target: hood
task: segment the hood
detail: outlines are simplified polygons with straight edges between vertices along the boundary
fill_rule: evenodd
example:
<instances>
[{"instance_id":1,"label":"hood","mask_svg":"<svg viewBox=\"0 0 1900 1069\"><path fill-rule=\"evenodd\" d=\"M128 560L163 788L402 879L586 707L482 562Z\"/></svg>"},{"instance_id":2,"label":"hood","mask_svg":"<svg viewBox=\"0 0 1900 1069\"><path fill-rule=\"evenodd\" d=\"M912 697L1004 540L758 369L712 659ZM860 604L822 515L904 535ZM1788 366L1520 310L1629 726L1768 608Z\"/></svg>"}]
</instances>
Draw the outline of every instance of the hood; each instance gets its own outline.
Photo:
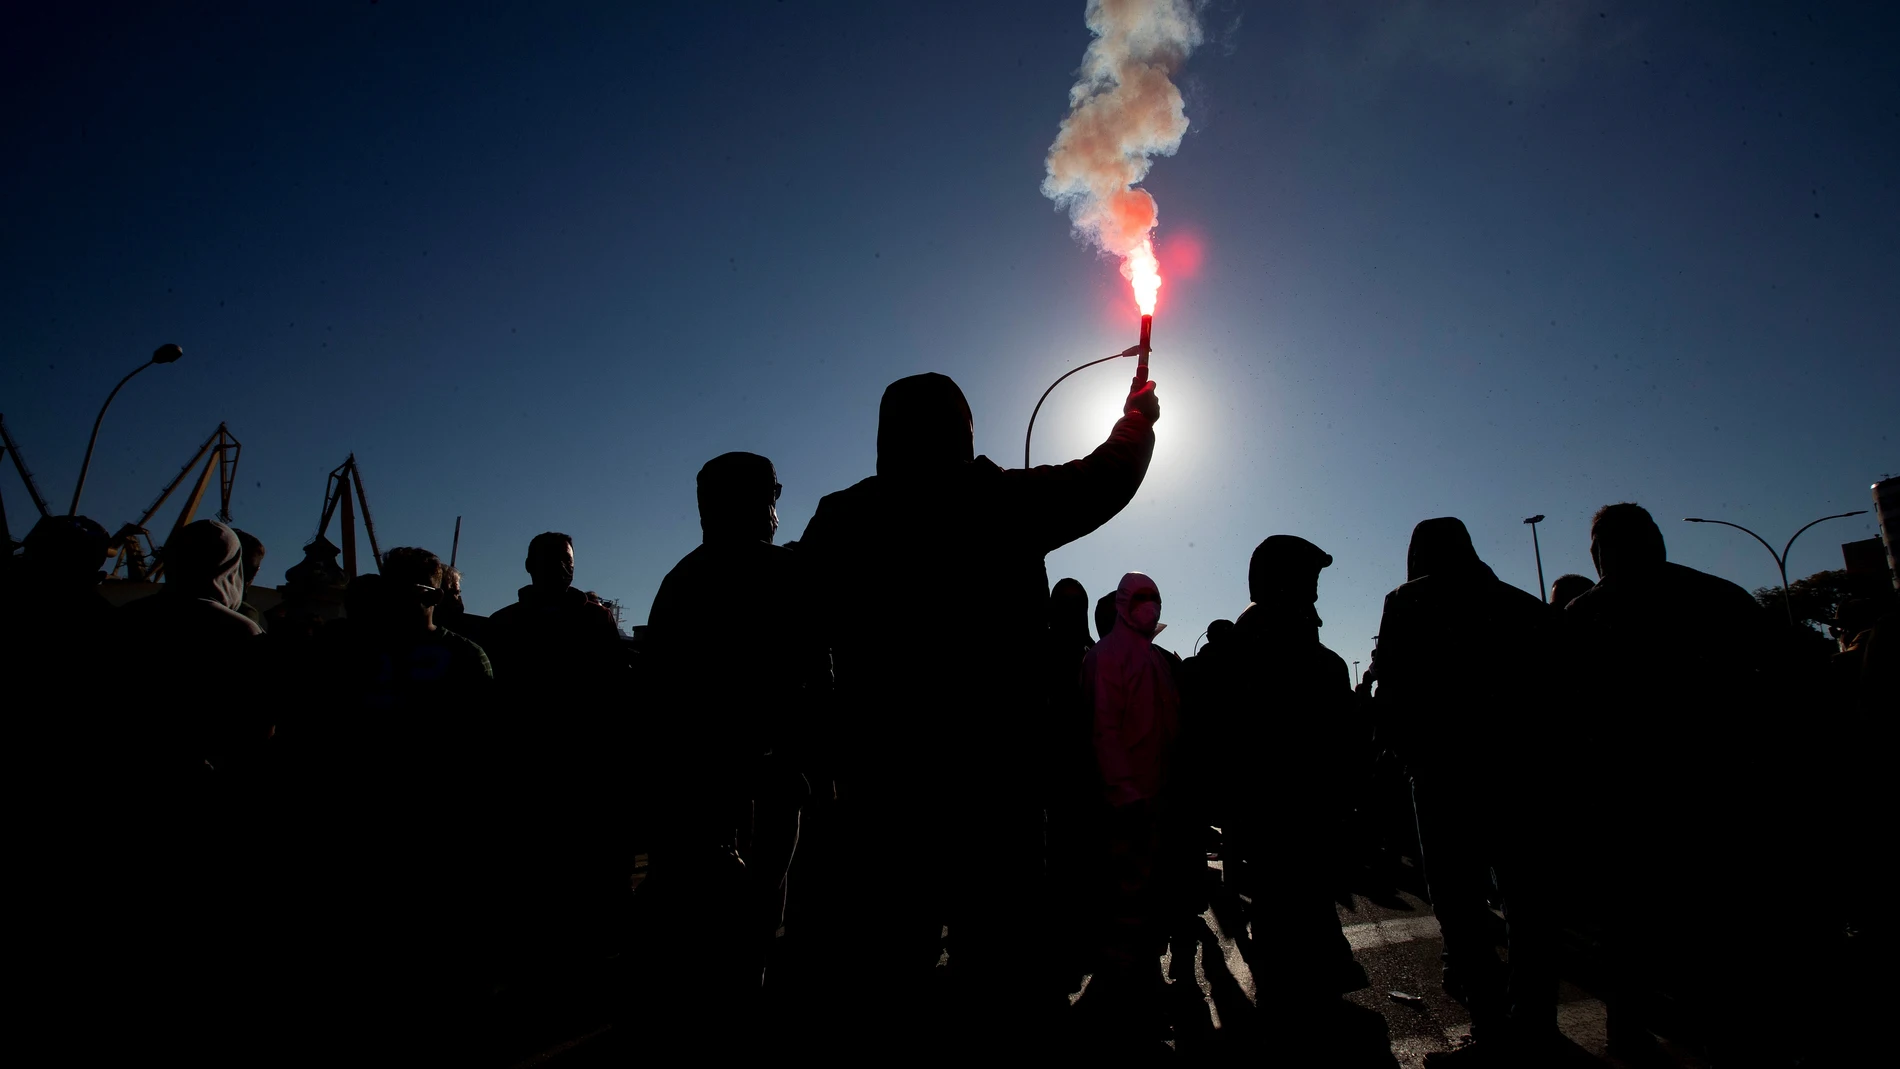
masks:
<instances>
[{"instance_id":1,"label":"hood","mask_svg":"<svg viewBox=\"0 0 1900 1069\"><path fill-rule=\"evenodd\" d=\"M974 460L972 414L964 394L951 378L933 372L896 380L883 393L879 416L877 473L881 476L905 477L941 471Z\"/></svg>"},{"instance_id":2,"label":"hood","mask_svg":"<svg viewBox=\"0 0 1900 1069\"><path fill-rule=\"evenodd\" d=\"M1049 604L1049 630L1052 638L1065 643L1086 646L1094 642L1089 632L1090 603L1086 591L1080 582L1072 578L1063 578L1052 587Z\"/></svg>"},{"instance_id":3,"label":"hood","mask_svg":"<svg viewBox=\"0 0 1900 1069\"><path fill-rule=\"evenodd\" d=\"M774 466L769 458L748 452L729 452L715 458L702 467L696 479L698 505L704 541L771 541L777 525L776 503L780 489Z\"/></svg>"},{"instance_id":4,"label":"hood","mask_svg":"<svg viewBox=\"0 0 1900 1069\"><path fill-rule=\"evenodd\" d=\"M1124 575L1115 594L1116 621L1115 630L1128 630L1141 635L1146 639L1151 639L1161 633L1167 625L1163 623L1156 623L1151 630L1141 626L1131 619L1130 610L1132 598L1139 593L1151 593L1156 600L1160 600L1158 587L1151 578L1143 573L1131 572Z\"/></svg>"},{"instance_id":5,"label":"hood","mask_svg":"<svg viewBox=\"0 0 1900 1069\"><path fill-rule=\"evenodd\" d=\"M240 541L231 528L217 521L199 520L186 526L170 537L163 549L166 589L176 595L216 602L235 612L242 603L244 588L241 572L242 550Z\"/></svg>"},{"instance_id":6,"label":"hood","mask_svg":"<svg viewBox=\"0 0 1900 1069\"><path fill-rule=\"evenodd\" d=\"M1472 571L1482 566L1473 546L1467 529L1460 519L1452 517L1441 517L1422 521L1415 527L1409 547L1407 565L1407 582L1430 575Z\"/></svg>"}]
</instances>

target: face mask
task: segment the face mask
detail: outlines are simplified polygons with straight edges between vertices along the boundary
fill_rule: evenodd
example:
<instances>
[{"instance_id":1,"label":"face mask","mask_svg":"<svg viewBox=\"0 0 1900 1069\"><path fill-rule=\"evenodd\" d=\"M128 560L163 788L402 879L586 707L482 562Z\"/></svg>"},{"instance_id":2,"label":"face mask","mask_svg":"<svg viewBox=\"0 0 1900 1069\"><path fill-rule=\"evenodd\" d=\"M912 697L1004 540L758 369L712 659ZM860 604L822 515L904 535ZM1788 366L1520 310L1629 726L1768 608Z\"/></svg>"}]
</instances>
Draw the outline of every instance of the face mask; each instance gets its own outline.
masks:
<instances>
[{"instance_id":1,"label":"face mask","mask_svg":"<svg viewBox=\"0 0 1900 1069\"><path fill-rule=\"evenodd\" d=\"M1130 622L1138 633L1149 635L1155 634L1158 626L1160 606L1157 602L1145 601L1131 607L1129 614Z\"/></svg>"}]
</instances>

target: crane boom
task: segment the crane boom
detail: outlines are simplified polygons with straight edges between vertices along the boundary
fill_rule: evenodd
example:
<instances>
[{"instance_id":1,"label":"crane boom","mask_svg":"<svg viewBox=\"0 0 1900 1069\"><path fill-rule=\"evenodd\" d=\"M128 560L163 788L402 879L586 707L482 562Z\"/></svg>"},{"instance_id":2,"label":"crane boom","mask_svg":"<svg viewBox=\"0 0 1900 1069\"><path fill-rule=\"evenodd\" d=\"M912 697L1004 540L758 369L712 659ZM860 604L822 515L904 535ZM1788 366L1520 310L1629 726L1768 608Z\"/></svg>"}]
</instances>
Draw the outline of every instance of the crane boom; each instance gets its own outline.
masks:
<instances>
[{"instance_id":1,"label":"crane boom","mask_svg":"<svg viewBox=\"0 0 1900 1069\"><path fill-rule=\"evenodd\" d=\"M0 452L5 452L11 459L19 475L42 518L49 515L49 509L19 451L17 444L5 427L4 417L0 415ZM4 501L0 499L0 552L10 553L17 543L12 539L4 507Z\"/></svg>"},{"instance_id":2,"label":"crane boom","mask_svg":"<svg viewBox=\"0 0 1900 1069\"><path fill-rule=\"evenodd\" d=\"M381 554L361 477L359 464L352 453L327 476L324 504L314 542L325 537L331 521L341 507L343 529L341 535L344 572L347 578L356 578L355 513L360 508L375 564L380 572Z\"/></svg>"},{"instance_id":3,"label":"crane boom","mask_svg":"<svg viewBox=\"0 0 1900 1069\"><path fill-rule=\"evenodd\" d=\"M206 491L214 467L219 471L221 496L218 517L227 523L230 519L229 508L241 445L224 422L220 424L151 503L139 520L122 528L117 540L121 549L135 547L140 533L150 538L148 525L170 497L202 461L203 467L193 488L171 529L171 534L175 534L192 521ZM156 580L163 571L162 560L150 569L149 578ZM121 551L113 569L114 575L125 561L125 553ZM151 552L156 555L163 546L154 545Z\"/></svg>"},{"instance_id":4,"label":"crane boom","mask_svg":"<svg viewBox=\"0 0 1900 1069\"><path fill-rule=\"evenodd\" d=\"M30 470L27 466L16 442L6 428L4 416L0 414L0 442L11 459L27 490L31 499L42 517L49 515L49 508L39 490Z\"/></svg>"}]
</instances>

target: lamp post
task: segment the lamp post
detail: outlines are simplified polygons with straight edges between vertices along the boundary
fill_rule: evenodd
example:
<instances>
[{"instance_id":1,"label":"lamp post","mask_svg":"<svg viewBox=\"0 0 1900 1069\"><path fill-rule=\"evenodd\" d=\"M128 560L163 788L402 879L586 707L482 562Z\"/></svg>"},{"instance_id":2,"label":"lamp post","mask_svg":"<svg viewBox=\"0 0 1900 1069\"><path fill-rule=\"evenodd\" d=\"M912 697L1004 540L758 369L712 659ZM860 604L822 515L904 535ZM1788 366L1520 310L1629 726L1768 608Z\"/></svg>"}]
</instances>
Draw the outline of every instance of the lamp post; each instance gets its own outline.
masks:
<instances>
[{"instance_id":1,"label":"lamp post","mask_svg":"<svg viewBox=\"0 0 1900 1069\"><path fill-rule=\"evenodd\" d=\"M122 379L108 395L97 416L82 463L68 515L75 515L85 483L90 462L104 414L118 392L129 380L147 367L157 364L167 364L177 361L182 355L182 349L178 344L168 343L155 350L149 360L135 368Z\"/></svg>"},{"instance_id":2,"label":"lamp post","mask_svg":"<svg viewBox=\"0 0 1900 1069\"><path fill-rule=\"evenodd\" d=\"M1538 581L1540 589L1540 599L1548 603L1548 595L1541 566L1541 550L1538 540L1536 524L1546 519L1542 513L1522 520L1522 522L1531 526L1533 537L1534 553L1536 558Z\"/></svg>"},{"instance_id":3,"label":"lamp post","mask_svg":"<svg viewBox=\"0 0 1900 1069\"><path fill-rule=\"evenodd\" d=\"M1859 510L1851 512L1826 516L1812 521L1800 528L1791 536L1781 552L1777 553L1767 541L1750 529L1728 521L1699 518L1685 518L1685 522L1700 523L1712 523L1729 526L1748 534L1762 544L1775 559L1781 579L1781 591L1789 625L1792 629L1795 623L1789 593L1789 584L1786 567L1788 553L1793 543L1803 532L1821 522L1828 520L1865 514L1867 510Z\"/></svg>"}]
</instances>

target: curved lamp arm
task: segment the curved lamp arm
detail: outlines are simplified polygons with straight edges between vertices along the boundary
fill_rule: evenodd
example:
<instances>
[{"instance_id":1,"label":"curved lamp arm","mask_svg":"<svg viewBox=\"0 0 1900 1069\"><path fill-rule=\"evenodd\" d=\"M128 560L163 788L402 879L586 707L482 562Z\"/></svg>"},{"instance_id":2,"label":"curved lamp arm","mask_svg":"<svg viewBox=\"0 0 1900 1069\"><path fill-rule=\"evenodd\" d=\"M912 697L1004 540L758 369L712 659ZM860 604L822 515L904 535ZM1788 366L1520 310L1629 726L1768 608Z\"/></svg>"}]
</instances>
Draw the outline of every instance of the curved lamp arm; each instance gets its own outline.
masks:
<instances>
[{"instance_id":1,"label":"curved lamp arm","mask_svg":"<svg viewBox=\"0 0 1900 1069\"><path fill-rule=\"evenodd\" d=\"M1865 514L1867 510L1858 510L1851 512L1824 517L1812 521L1795 532L1790 538L1785 546L1780 559L1785 563L1789 551L1793 543L1803 532L1821 522L1832 519L1848 517Z\"/></svg>"},{"instance_id":2,"label":"curved lamp arm","mask_svg":"<svg viewBox=\"0 0 1900 1069\"><path fill-rule=\"evenodd\" d=\"M1030 445L1033 434L1033 427L1041 406L1055 387L1070 376L1086 368L1105 362L1138 354L1141 347L1136 346L1121 352L1085 363L1069 370L1055 380L1039 399L1032 413L1025 436L1025 468L1030 467Z\"/></svg>"},{"instance_id":3,"label":"curved lamp arm","mask_svg":"<svg viewBox=\"0 0 1900 1069\"><path fill-rule=\"evenodd\" d=\"M1764 546L1776 561L1779 568L1783 567L1783 556L1776 553L1771 544L1765 541L1762 537L1746 527L1727 521L1699 518L1685 518L1685 522L1704 523L1713 523L1728 526L1748 534Z\"/></svg>"}]
</instances>

